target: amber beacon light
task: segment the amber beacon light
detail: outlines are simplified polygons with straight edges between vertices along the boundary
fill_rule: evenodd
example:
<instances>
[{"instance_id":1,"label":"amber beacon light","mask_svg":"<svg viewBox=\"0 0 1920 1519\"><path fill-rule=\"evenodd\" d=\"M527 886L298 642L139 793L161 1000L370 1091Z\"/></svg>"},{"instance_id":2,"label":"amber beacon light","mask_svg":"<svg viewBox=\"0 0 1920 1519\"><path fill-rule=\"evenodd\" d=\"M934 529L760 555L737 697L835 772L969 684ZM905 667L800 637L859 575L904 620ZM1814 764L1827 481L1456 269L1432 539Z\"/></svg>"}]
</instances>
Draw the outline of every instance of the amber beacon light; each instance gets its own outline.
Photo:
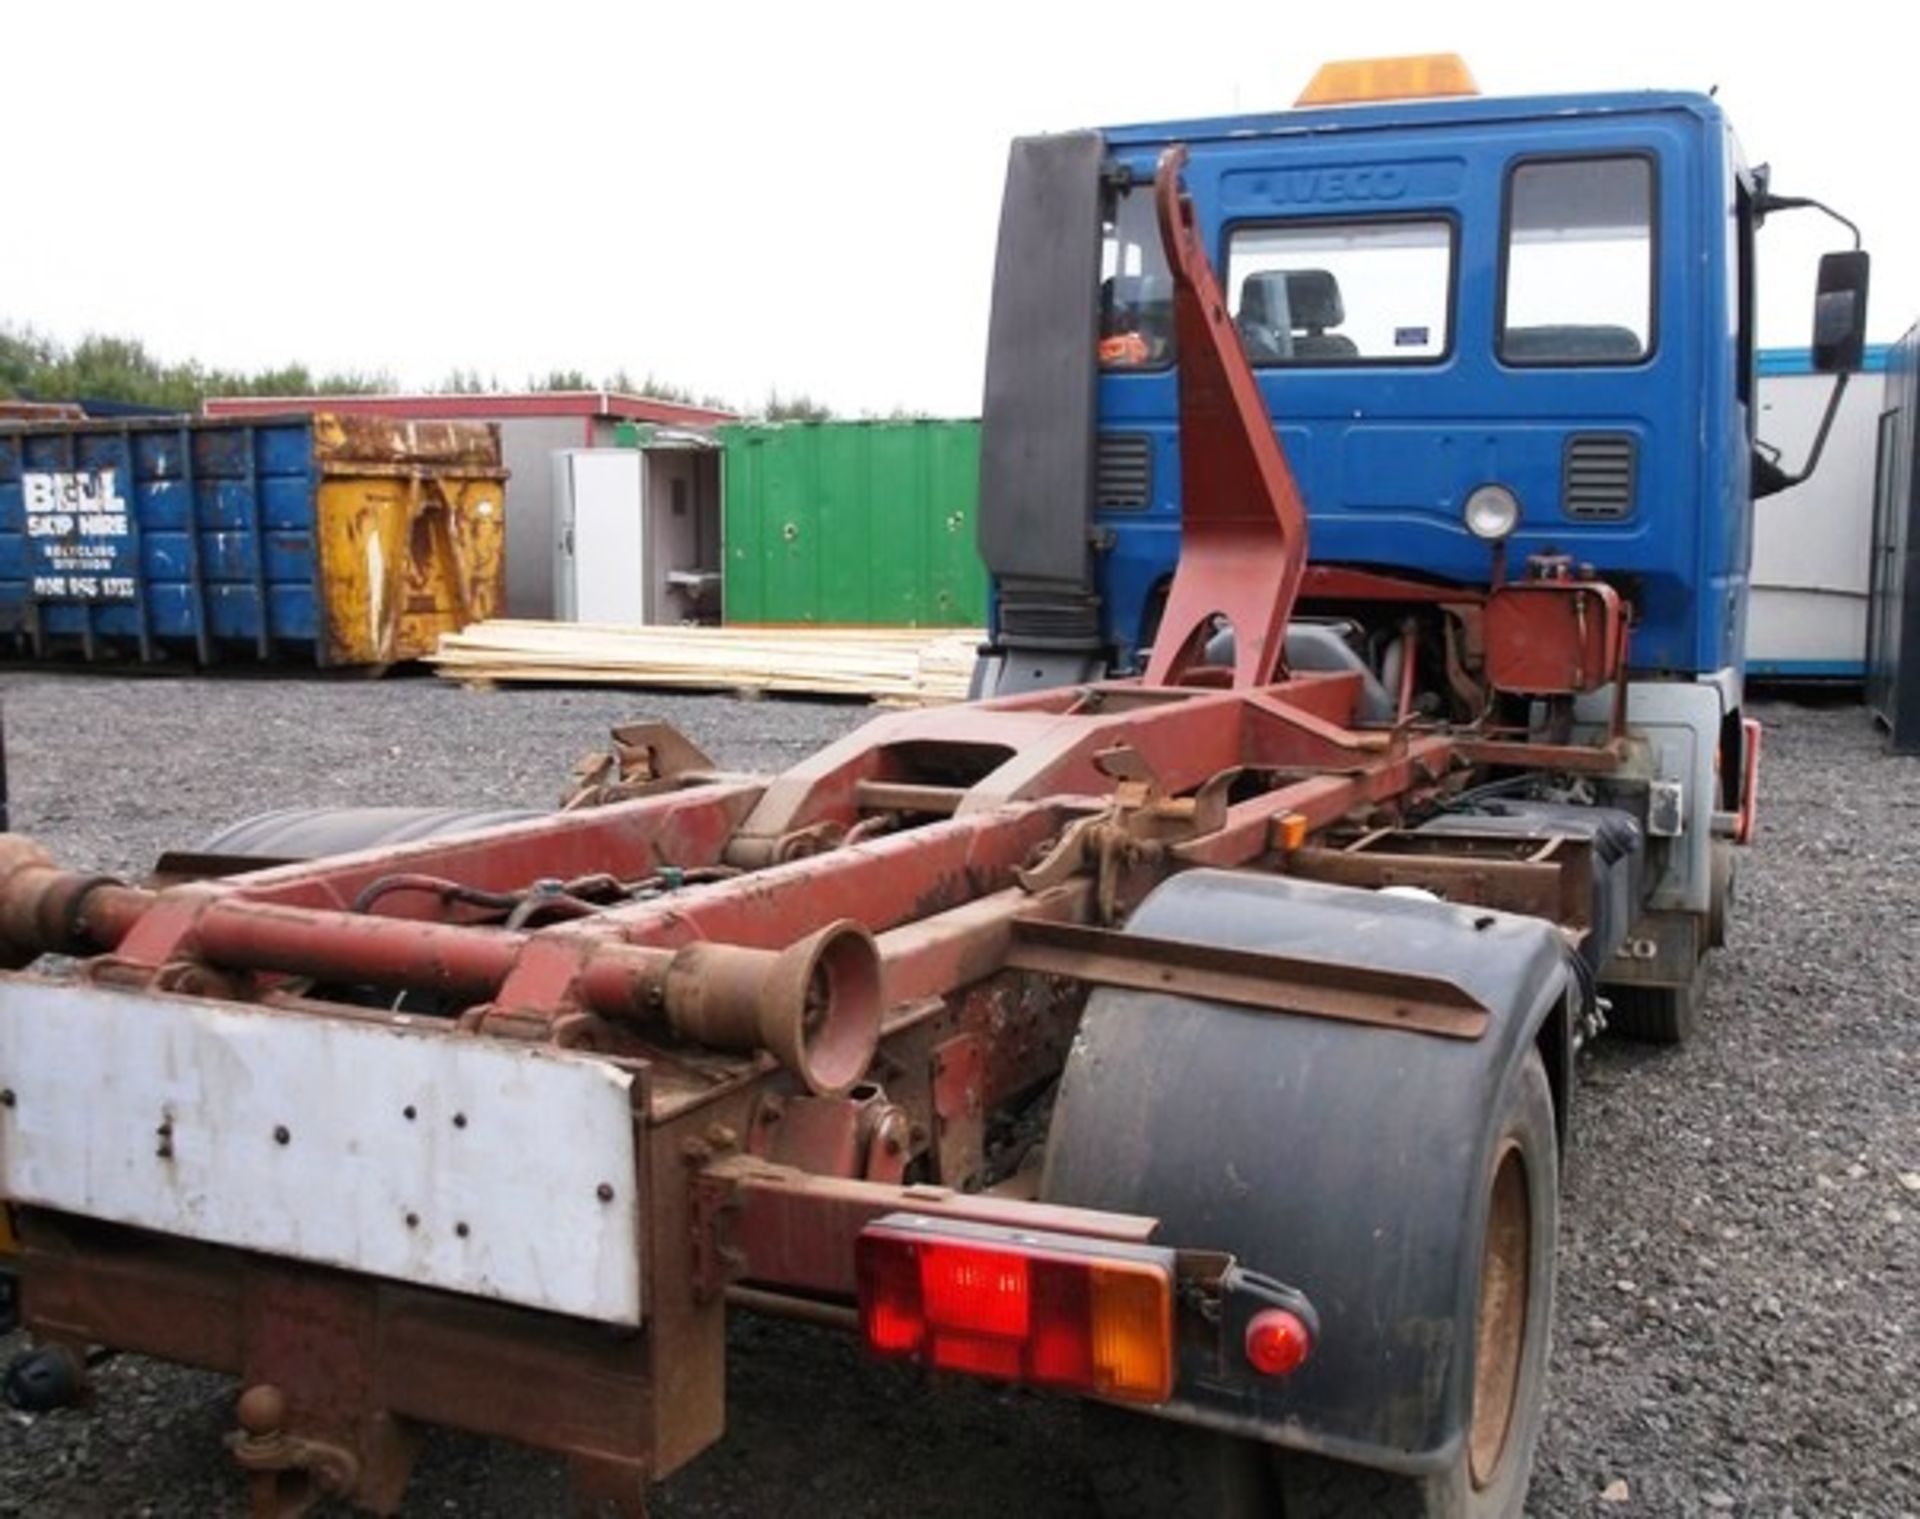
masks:
<instances>
[{"instance_id":1,"label":"amber beacon light","mask_svg":"<svg viewBox=\"0 0 1920 1519\"><path fill-rule=\"evenodd\" d=\"M1459 55L1451 53L1334 61L1322 64L1295 104L1300 107L1335 105L1404 99L1473 96L1480 93L1471 71Z\"/></svg>"}]
</instances>

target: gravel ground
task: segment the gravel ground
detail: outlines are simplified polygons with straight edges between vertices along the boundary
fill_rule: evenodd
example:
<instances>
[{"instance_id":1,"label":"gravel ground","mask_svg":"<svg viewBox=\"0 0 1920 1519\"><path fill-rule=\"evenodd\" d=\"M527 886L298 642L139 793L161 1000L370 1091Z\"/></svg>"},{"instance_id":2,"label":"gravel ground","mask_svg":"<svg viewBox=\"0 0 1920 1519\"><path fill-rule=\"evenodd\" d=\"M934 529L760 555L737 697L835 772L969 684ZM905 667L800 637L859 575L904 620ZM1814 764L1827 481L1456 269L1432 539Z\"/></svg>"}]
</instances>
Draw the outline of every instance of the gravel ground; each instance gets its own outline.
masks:
<instances>
[{"instance_id":1,"label":"gravel ground","mask_svg":"<svg viewBox=\"0 0 1920 1519\"><path fill-rule=\"evenodd\" d=\"M1680 1053L1601 1044L1586 1060L1563 1226L1551 1411L1529 1509L1535 1515L1920 1515L1920 1054L1920 936L1920 762L1887 759L1858 708L1768 705L1763 838L1746 857L1733 942L1718 964L1699 1039ZM859 706L551 691L468 692L429 681L138 680L14 673L3 680L15 824L74 867L129 872L247 812L300 803L548 803L573 759L624 717L666 716L730 767L776 768L864 720ZM732 1334L732 1428L723 1443L659 1489L659 1515L1024 1515L1082 1519L1091 1513L1070 1406L966 1383L927 1389L914 1374L866 1363L840 1336L739 1317ZM217 1437L231 1424L229 1383L127 1357L102 1368L91 1409L0 1420L0 1514L206 1518L245 1511ZM442 1434L430 1440L405 1509L408 1516L558 1514L563 1498L552 1462L505 1446Z\"/></svg>"}]
</instances>

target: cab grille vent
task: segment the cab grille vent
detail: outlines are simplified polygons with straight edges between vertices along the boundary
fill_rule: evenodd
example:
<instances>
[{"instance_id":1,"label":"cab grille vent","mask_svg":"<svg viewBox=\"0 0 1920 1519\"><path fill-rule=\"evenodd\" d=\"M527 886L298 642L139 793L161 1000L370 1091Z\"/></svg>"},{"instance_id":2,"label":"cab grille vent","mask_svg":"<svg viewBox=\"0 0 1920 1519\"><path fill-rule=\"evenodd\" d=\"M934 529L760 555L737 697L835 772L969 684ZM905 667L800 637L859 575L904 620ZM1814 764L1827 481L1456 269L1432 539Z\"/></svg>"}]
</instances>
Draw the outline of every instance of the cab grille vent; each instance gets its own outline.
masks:
<instances>
[{"instance_id":1,"label":"cab grille vent","mask_svg":"<svg viewBox=\"0 0 1920 1519\"><path fill-rule=\"evenodd\" d=\"M1106 511L1146 511L1152 501L1152 464L1149 437L1140 434L1102 433L1098 440L1096 478L1096 507Z\"/></svg>"},{"instance_id":2,"label":"cab grille vent","mask_svg":"<svg viewBox=\"0 0 1920 1519\"><path fill-rule=\"evenodd\" d=\"M1586 434L1569 437L1564 451L1562 503L1565 515L1576 520L1618 520L1628 517L1633 510L1636 479L1637 443L1632 434Z\"/></svg>"}]
</instances>

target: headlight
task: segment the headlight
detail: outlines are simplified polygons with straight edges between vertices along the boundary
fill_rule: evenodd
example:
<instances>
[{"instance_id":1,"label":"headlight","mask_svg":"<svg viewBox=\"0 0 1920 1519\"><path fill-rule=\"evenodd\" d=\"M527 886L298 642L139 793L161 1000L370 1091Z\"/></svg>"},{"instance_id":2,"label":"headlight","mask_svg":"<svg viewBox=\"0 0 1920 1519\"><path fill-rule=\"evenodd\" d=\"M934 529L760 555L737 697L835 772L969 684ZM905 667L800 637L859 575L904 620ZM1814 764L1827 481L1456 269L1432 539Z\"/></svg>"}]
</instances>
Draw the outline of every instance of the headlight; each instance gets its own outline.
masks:
<instances>
[{"instance_id":1,"label":"headlight","mask_svg":"<svg viewBox=\"0 0 1920 1519\"><path fill-rule=\"evenodd\" d=\"M1520 516L1520 505L1514 493L1502 484L1488 484L1476 488L1467 498L1463 514L1465 525L1474 536L1487 541L1502 541L1514 531Z\"/></svg>"}]
</instances>

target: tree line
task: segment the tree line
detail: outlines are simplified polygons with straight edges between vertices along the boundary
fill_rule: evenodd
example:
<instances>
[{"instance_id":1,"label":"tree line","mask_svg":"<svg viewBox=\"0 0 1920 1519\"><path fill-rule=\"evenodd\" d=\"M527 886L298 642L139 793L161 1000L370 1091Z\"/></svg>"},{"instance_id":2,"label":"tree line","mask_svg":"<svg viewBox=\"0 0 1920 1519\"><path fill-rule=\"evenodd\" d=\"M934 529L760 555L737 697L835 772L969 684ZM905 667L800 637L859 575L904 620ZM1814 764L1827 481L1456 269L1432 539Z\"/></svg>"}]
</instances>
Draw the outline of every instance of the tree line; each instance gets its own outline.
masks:
<instances>
[{"instance_id":1,"label":"tree line","mask_svg":"<svg viewBox=\"0 0 1920 1519\"><path fill-rule=\"evenodd\" d=\"M210 396L354 395L398 391L396 377L384 371L313 371L301 363L243 373L191 361L168 363L154 355L136 338L89 335L70 347L33 330L0 326L0 398L42 401L105 401L193 413ZM775 388L758 408L703 394L647 374L637 380L624 368L597 381L577 368L528 377L523 386L504 386L497 375L482 375L475 369L455 369L429 391L438 394L490 394L516 388L531 391L606 390L778 420L824 420L834 415L829 407L804 393L784 394Z\"/></svg>"}]
</instances>

